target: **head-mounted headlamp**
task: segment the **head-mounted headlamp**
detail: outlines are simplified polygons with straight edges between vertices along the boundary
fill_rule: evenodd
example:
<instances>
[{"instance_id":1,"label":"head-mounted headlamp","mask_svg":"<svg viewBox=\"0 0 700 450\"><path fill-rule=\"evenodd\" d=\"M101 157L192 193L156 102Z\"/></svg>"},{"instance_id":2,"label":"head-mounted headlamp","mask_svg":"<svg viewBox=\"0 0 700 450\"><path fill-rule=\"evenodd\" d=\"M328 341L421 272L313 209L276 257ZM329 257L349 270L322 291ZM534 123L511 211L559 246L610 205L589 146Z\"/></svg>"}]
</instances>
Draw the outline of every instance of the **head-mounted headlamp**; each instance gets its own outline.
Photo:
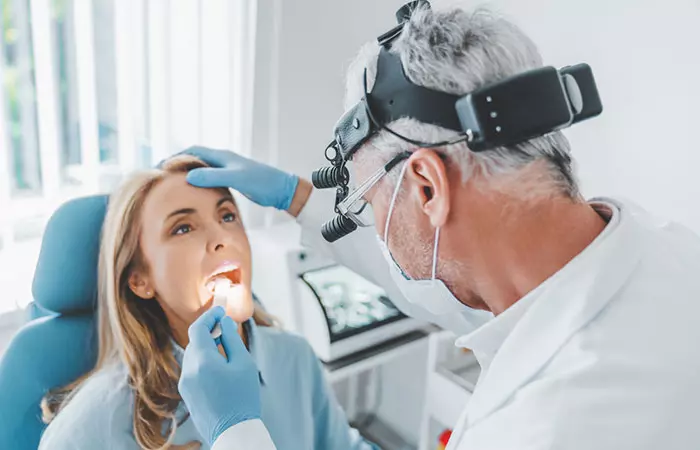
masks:
<instances>
[{"instance_id":1,"label":"head-mounted headlamp","mask_svg":"<svg viewBox=\"0 0 700 450\"><path fill-rule=\"evenodd\" d=\"M336 188L335 218L323 225L322 234L327 241L332 242L365 225L351 210L341 207L348 204L350 175L347 166L353 155L365 142L380 131L384 130L411 144L426 148L434 148L466 141L471 151L478 152L519 143L562 129L602 113L602 106L591 69L586 63L559 69L552 67L538 68L480 88L465 95L454 95L413 84L406 76L399 56L389 51L394 40L399 37L404 26L415 9L430 6L429 1L419 0L404 5L397 13L398 25L378 38L380 46L375 83L371 92L367 92L367 82L365 70L365 94L362 100L340 118L334 129L334 139L326 148L325 155L331 166L319 169L312 174L312 182L316 188ZM412 118L424 123L436 125L457 132L456 139L430 143L413 140L391 129L388 125L399 118ZM373 176L382 177L380 171Z\"/></svg>"}]
</instances>

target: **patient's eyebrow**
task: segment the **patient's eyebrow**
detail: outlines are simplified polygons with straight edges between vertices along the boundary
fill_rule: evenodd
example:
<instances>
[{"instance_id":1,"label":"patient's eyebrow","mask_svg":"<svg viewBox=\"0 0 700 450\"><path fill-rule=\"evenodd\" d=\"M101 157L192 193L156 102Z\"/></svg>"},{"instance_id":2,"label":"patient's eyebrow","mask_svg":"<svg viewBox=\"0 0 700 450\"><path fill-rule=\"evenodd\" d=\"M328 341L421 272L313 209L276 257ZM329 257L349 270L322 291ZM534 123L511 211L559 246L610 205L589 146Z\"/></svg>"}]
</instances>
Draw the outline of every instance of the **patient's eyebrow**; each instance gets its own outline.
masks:
<instances>
[{"instance_id":1,"label":"patient's eyebrow","mask_svg":"<svg viewBox=\"0 0 700 450\"><path fill-rule=\"evenodd\" d=\"M179 215L185 215L192 214L196 213L196 209L192 208L181 208L183 209L179 209L172 212L166 217L166 221L172 217Z\"/></svg>"},{"instance_id":2,"label":"patient's eyebrow","mask_svg":"<svg viewBox=\"0 0 700 450\"><path fill-rule=\"evenodd\" d=\"M165 221L166 221L175 216L184 215L194 214L198 211L194 208L182 208L172 212L166 217ZM224 196L218 200L216 206L217 208L221 207L225 203L230 203L235 206L235 201L230 197Z\"/></svg>"},{"instance_id":3,"label":"patient's eyebrow","mask_svg":"<svg viewBox=\"0 0 700 450\"><path fill-rule=\"evenodd\" d=\"M232 204L234 206L236 206L234 201L232 197L225 196L221 198L220 198L217 203L216 206L218 208L222 206L223 204L228 202Z\"/></svg>"}]
</instances>

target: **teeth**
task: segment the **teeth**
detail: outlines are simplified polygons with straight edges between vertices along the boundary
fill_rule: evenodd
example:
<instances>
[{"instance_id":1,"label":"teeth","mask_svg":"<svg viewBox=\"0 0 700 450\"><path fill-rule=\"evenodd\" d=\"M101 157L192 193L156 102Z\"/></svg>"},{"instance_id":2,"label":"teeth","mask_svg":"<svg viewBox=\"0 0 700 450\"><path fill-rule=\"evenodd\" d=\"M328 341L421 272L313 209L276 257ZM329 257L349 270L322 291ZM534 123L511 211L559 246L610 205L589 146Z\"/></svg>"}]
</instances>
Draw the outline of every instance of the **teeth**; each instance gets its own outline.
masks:
<instances>
[{"instance_id":1,"label":"teeth","mask_svg":"<svg viewBox=\"0 0 700 450\"><path fill-rule=\"evenodd\" d=\"M235 265L229 265L221 267L216 273L215 273L211 276L215 276L219 275L239 269L239 267Z\"/></svg>"}]
</instances>

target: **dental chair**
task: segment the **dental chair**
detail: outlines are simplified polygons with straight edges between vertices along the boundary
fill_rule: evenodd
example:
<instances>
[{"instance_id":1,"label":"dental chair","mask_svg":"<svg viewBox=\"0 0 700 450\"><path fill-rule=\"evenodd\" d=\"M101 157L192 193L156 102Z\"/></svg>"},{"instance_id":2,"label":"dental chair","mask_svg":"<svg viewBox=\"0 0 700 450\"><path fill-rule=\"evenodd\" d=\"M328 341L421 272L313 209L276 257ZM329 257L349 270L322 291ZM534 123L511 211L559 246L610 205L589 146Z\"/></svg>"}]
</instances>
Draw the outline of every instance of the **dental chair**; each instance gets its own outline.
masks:
<instances>
[{"instance_id":1,"label":"dental chair","mask_svg":"<svg viewBox=\"0 0 700 450\"><path fill-rule=\"evenodd\" d=\"M45 426L41 419L40 401L50 389L63 386L90 370L96 362L97 340L94 317L97 291L97 267L101 229L106 210L107 196L93 196L76 199L61 206L53 215L47 224L33 281L32 291L35 304L29 309L34 317L14 336L0 364L0 449L15 450L36 450Z\"/></svg>"},{"instance_id":2,"label":"dental chair","mask_svg":"<svg viewBox=\"0 0 700 450\"><path fill-rule=\"evenodd\" d=\"M106 212L108 197L101 195L76 199L64 204L53 214L46 227L32 285L34 301L29 308L30 321L21 328L13 338L0 362L0 450L36 450L46 425L42 422L40 404L43 397L51 389L64 386L86 373L95 365L97 356L97 338L95 318L100 233ZM253 295L256 307L265 310L258 298Z\"/></svg>"}]
</instances>

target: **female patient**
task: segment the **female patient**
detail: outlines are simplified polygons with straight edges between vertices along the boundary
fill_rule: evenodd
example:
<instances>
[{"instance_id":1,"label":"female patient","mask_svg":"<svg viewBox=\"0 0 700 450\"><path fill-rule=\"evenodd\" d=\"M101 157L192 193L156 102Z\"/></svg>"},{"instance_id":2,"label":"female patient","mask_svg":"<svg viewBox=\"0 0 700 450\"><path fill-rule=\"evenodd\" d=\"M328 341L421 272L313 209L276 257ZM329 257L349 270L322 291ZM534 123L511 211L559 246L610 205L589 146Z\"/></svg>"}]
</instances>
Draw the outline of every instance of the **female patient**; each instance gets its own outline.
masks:
<instances>
[{"instance_id":1,"label":"female patient","mask_svg":"<svg viewBox=\"0 0 700 450\"><path fill-rule=\"evenodd\" d=\"M184 347L188 344L188 326L212 305L212 291L215 279L232 284L234 295L227 306L227 314L240 324L239 332L259 368L261 384L262 418L279 450L372 448L351 428L324 379L320 365L306 342L272 327L271 320L255 306L251 291L251 257L249 243L229 190L195 188L186 183L186 172L206 165L192 157L177 157L165 163L161 169L141 173L128 180L111 198L103 229L99 268L98 322L99 352L97 364L92 371L69 385L48 394L42 403L45 421L50 423L42 438L40 449L163 449L208 447L196 430L177 391L178 380Z\"/></svg>"}]
</instances>

